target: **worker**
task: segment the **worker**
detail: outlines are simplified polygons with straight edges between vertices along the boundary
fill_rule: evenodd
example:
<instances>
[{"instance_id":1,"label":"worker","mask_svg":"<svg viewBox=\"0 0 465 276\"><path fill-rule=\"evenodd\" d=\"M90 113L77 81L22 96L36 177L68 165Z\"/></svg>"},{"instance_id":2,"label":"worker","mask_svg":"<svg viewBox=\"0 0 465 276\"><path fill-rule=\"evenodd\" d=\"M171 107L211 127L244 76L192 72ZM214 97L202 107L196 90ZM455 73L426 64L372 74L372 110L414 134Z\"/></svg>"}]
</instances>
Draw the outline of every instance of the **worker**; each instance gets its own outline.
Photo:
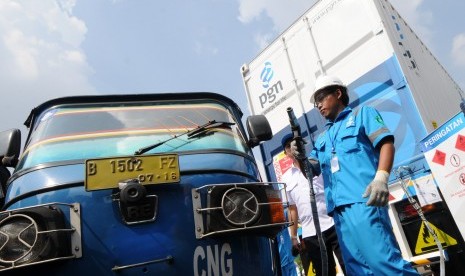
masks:
<instances>
[{"instance_id":1,"label":"worker","mask_svg":"<svg viewBox=\"0 0 465 276\"><path fill-rule=\"evenodd\" d=\"M325 75L317 78L313 95L310 100L327 121L326 125L327 129L319 135L310 156L319 160L324 182L324 187L328 213L333 217L345 265L346 275L419 275L409 263L403 259L400 250L393 234L387 207L389 194L388 187L388 181L394 158L394 137L388 129L378 111L372 107L364 106L356 110L350 109L348 90L341 80L334 76ZM298 148L295 142L292 146L293 155L299 155Z\"/></svg>"},{"instance_id":2,"label":"worker","mask_svg":"<svg viewBox=\"0 0 465 276\"><path fill-rule=\"evenodd\" d=\"M298 161L292 153L290 147L291 142L293 139L293 134L287 134L282 139L281 143L287 157L292 160L292 167L287 170L282 176L282 180L286 185L287 198L289 202L289 214L290 220L294 222L290 227L293 250L299 252L304 270L306 275L322 275L322 263L321 252L314 222L310 198L310 189L309 182L302 170ZM318 169L313 178L313 187L321 231L327 251L328 263L326 264L328 268L328 275L332 276L337 274L337 265L332 252L337 256L341 268L343 269L344 265L334 225L333 219L327 213L324 195L323 181ZM297 221L299 220L302 227L302 241L297 234Z\"/></svg>"}]
</instances>

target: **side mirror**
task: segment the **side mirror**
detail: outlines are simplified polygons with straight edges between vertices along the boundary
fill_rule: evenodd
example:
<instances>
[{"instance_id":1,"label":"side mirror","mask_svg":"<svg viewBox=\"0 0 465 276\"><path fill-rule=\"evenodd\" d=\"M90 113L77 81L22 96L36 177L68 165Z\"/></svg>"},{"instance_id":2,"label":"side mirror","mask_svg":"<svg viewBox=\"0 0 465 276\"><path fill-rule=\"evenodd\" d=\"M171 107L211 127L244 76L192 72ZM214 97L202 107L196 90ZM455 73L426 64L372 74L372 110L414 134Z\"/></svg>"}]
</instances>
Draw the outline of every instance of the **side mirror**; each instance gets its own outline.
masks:
<instances>
[{"instance_id":1,"label":"side mirror","mask_svg":"<svg viewBox=\"0 0 465 276\"><path fill-rule=\"evenodd\" d=\"M271 127L267 119L264 115L254 115L247 117L246 124L249 137L248 145L251 147L257 146L260 142L270 140L273 136L272 132Z\"/></svg>"},{"instance_id":2,"label":"side mirror","mask_svg":"<svg viewBox=\"0 0 465 276\"><path fill-rule=\"evenodd\" d=\"M11 129L6 131L0 132L0 164L7 167L15 167L18 161L19 156L20 152L21 140L21 133L19 129Z\"/></svg>"}]
</instances>

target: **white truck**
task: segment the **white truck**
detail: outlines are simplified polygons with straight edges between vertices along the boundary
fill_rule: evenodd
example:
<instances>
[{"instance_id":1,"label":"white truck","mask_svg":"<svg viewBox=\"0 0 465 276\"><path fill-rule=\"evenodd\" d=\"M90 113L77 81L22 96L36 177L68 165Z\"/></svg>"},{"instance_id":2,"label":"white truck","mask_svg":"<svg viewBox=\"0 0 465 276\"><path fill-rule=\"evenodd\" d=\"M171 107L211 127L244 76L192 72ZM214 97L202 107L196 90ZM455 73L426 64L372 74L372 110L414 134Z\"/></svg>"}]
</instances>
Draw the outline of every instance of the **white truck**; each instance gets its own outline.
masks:
<instances>
[{"instance_id":1,"label":"white truck","mask_svg":"<svg viewBox=\"0 0 465 276\"><path fill-rule=\"evenodd\" d=\"M275 137L259 147L268 181L279 181L282 174L289 164L284 157L279 140L290 131L286 108L292 107L299 121L304 139L310 142L306 145L309 152L317 135L324 130L324 120L310 102L315 81L318 76L325 74L338 76L349 87L350 105L354 109L362 105L369 105L378 109L395 137L396 154L390 180L390 213L392 224L404 258L412 262L419 271L436 270L438 266L440 253L424 224L409 202L401 184L407 183L407 190L414 199L419 200L426 218L431 224L447 254L446 270L455 272L465 271L464 260L464 225L457 224L458 213L451 212L439 186L433 176L419 144L422 139L460 112L459 104L463 98L463 92L423 43L387 0L320 0L315 4L251 61L240 67L251 113L265 115L270 123ZM432 190L436 201L426 201L419 199L417 193L426 189ZM409 172L402 174L401 170Z\"/></svg>"}]
</instances>

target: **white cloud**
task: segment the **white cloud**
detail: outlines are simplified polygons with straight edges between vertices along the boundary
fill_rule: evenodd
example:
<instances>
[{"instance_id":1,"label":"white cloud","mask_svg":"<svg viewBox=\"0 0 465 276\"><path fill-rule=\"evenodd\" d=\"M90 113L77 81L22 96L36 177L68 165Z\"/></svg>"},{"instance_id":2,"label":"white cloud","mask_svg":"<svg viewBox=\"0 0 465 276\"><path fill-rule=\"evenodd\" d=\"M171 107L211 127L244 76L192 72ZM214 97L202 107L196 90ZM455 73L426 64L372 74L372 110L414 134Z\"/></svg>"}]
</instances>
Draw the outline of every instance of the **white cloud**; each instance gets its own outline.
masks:
<instances>
[{"instance_id":1,"label":"white cloud","mask_svg":"<svg viewBox=\"0 0 465 276\"><path fill-rule=\"evenodd\" d=\"M85 56L82 52L74 50L70 50L72 51L65 51L62 56L63 56L63 60L66 61L80 65L85 65Z\"/></svg>"},{"instance_id":2,"label":"white cloud","mask_svg":"<svg viewBox=\"0 0 465 276\"><path fill-rule=\"evenodd\" d=\"M263 49L267 47L273 38L273 36L272 35L268 33L269 34L259 34L255 35L254 39L255 43L259 46L259 49Z\"/></svg>"},{"instance_id":3,"label":"white cloud","mask_svg":"<svg viewBox=\"0 0 465 276\"><path fill-rule=\"evenodd\" d=\"M3 37L3 41L6 52L10 54L10 58L6 58L5 60L10 60L9 67L18 69L9 72L15 76L14 79L23 81L32 80L36 79L38 75L38 66L36 58L38 54L36 49L33 45L37 45L37 40L33 38L27 38L19 29L13 29L9 31L6 31Z\"/></svg>"},{"instance_id":4,"label":"white cloud","mask_svg":"<svg viewBox=\"0 0 465 276\"><path fill-rule=\"evenodd\" d=\"M456 35L453 39L451 55L454 62L456 64L460 66L465 66L465 33L461 33L461 34Z\"/></svg>"},{"instance_id":5,"label":"white cloud","mask_svg":"<svg viewBox=\"0 0 465 276\"><path fill-rule=\"evenodd\" d=\"M75 5L76 0L24 0L20 1L12 0L0 0L0 88L2 92L2 97L0 101L0 118L2 122L1 130L9 128L22 128L22 124L32 108L49 99L80 93L90 94L95 93L95 88L89 83L88 78L94 72L87 62L86 56L81 47L87 31L86 23L72 15L72 11Z\"/></svg>"},{"instance_id":6,"label":"white cloud","mask_svg":"<svg viewBox=\"0 0 465 276\"><path fill-rule=\"evenodd\" d=\"M76 0L59 0L55 2L57 3L57 4L60 9L70 15L72 14L72 11L76 3Z\"/></svg>"},{"instance_id":7,"label":"white cloud","mask_svg":"<svg viewBox=\"0 0 465 276\"><path fill-rule=\"evenodd\" d=\"M238 18L241 22L246 24L251 22L253 20L260 16L265 9L266 3L266 1L264 0L246 1L248 0L239 0L239 13L240 13Z\"/></svg>"},{"instance_id":8,"label":"white cloud","mask_svg":"<svg viewBox=\"0 0 465 276\"><path fill-rule=\"evenodd\" d=\"M278 0L256 0L252 1L248 0L239 0L239 15L238 19L245 24L250 22L255 19L259 19L260 16L265 15L271 19L273 23L273 29L278 32L282 32L311 6L316 0L309 1L307 0L290 0L286 1Z\"/></svg>"},{"instance_id":9,"label":"white cloud","mask_svg":"<svg viewBox=\"0 0 465 276\"><path fill-rule=\"evenodd\" d=\"M290 0L286 1L278 0L255 0L251 1L247 0L239 0L239 13L238 20L244 24L248 24L255 20L261 20L261 17L265 16L269 18L273 24L272 28L268 28L274 32L257 34L254 39L257 45L262 49L266 47L276 36L278 34L282 32L287 28L305 12L317 0Z\"/></svg>"}]
</instances>

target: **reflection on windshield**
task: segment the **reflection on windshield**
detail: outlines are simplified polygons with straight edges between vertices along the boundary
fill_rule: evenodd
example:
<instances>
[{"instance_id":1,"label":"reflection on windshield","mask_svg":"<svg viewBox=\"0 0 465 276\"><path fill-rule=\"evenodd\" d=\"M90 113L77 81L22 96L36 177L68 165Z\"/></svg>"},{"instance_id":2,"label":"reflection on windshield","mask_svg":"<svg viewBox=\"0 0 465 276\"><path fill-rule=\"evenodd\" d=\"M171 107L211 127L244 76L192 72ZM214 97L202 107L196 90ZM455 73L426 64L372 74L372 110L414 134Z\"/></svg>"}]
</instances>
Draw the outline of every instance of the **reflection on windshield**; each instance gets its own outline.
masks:
<instances>
[{"instance_id":1,"label":"reflection on windshield","mask_svg":"<svg viewBox=\"0 0 465 276\"><path fill-rule=\"evenodd\" d=\"M123 155L131 155L140 148L163 141L169 141L147 152L152 153L186 151L210 149L228 149L248 153L244 139L235 124L225 127L221 126L209 128L204 134L189 140L187 136L174 137L212 121L236 123L233 117L225 107L215 102L201 102L185 104L173 104L147 103L135 105L121 104L117 106L99 105L67 105L59 106L44 112L39 118L17 170L43 163L72 160L78 160Z\"/></svg>"}]
</instances>

